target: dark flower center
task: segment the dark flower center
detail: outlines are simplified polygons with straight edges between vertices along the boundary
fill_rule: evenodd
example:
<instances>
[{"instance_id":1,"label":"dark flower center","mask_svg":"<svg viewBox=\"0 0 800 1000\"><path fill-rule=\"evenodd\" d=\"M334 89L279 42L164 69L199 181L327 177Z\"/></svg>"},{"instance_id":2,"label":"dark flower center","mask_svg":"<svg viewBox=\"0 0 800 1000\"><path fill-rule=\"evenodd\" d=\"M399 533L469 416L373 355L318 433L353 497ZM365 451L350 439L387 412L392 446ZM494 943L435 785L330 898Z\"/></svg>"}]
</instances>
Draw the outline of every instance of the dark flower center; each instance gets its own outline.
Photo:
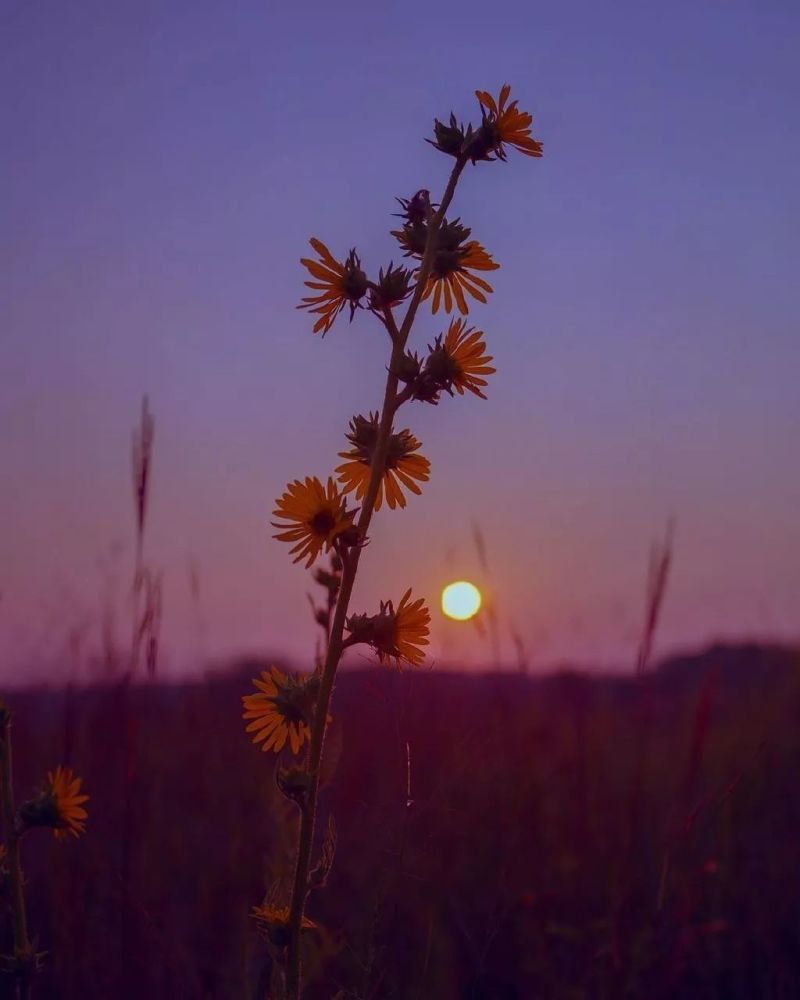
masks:
<instances>
[{"instance_id":1,"label":"dark flower center","mask_svg":"<svg viewBox=\"0 0 800 1000\"><path fill-rule=\"evenodd\" d=\"M455 272L462 270L462 261L466 254L466 249L461 249L452 251L440 250L436 253L431 270L432 275L436 278L441 279Z\"/></svg>"},{"instance_id":2,"label":"dark flower center","mask_svg":"<svg viewBox=\"0 0 800 1000\"><path fill-rule=\"evenodd\" d=\"M426 365L426 372L436 383L446 388L460 375L460 369L455 360L445 348L440 345L430 352Z\"/></svg>"},{"instance_id":3,"label":"dark flower center","mask_svg":"<svg viewBox=\"0 0 800 1000\"><path fill-rule=\"evenodd\" d=\"M271 699L287 725L299 726L309 723L313 702L310 692L302 685L295 684L280 690Z\"/></svg>"},{"instance_id":4,"label":"dark flower center","mask_svg":"<svg viewBox=\"0 0 800 1000\"><path fill-rule=\"evenodd\" d=\"M400 434L392 434L390 437L387 451L386 464L386 469L393 469L397 467L403 459L408 455L411 450L407 435L401 432Z\"/></svg>"},{"instance_id":5,"label":"dark flower center","mask_svg":"<svg viewBox=\"0 0 800 1000\"><path fill-rule=\"evenodd\" d=\"M356 302L362 298L368 289L368 280L365 274L360 268L353 267L348 269L343 282L343 292L346 298L352 302Z\"/></svg>"},{"instance_id":6,"label":"dark flower center","mask_svg":"<svg viewBox=\"0 0 800 1000\"><path fill-rule=\"evenodd\" d=\"M336 525L336 521L332 513L328 510L322 510L315 514L309 523L309 525L314 534L327 537Z\"/></svg>"}]
</instances>

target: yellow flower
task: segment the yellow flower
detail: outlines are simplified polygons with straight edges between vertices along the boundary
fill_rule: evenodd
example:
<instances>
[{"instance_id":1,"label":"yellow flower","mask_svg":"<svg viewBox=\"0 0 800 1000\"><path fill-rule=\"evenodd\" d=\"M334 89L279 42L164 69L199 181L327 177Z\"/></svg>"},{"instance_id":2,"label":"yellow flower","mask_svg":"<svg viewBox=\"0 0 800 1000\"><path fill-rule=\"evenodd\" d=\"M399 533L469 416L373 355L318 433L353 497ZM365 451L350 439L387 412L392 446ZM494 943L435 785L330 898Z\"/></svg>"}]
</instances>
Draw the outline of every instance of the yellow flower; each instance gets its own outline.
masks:
<instances>
[{"instance_id":1,"label":"yellow flower","mask_svg":"<svg viewBox=\"0 0 800 1000\"><path fill-rule=\"evenodd\" d=\"M266 903L253 907L251 911L251 917L256 920L259 927L267 936L273 944L279 947L285 947L289 942L289 922L290 910L288 906L279 906L272 903ZM301 931L316 929L319 925L304 915L301 920Z\"/></svg>"},{"instance_id":2,"label":"yellow flower","mask_svg":"<svg viewBox=\"0 0 800 1000\"><path fill-rule=\"evenodd\" d=\"M454 300L462 316L469 312L465 292L482 303L486 302L485 292L493 292L492 287L485 280L470 272L496 270L499 266L481 244L474 240L468 240L472 230L461 224L460 219L451 221L444 219L436 233L435 244L430 271L422 298L426 299L433 295L432 312L437 313L443 298L446 313L452 311ZM428 235L427 223L414 219L406 222L402 229L392 231L406 255L422 261Z\"/></svg>"},{"instance_id":3,"label":"yellow flower","mask_svg":"<svg viewBox=\"0 0 800 1000\"><path fill-rule=\"evenodd\" d=\"M384 489L388 506L392 509L406 507L406 499L403 493L402 486L418 495L422 492L415 481L425 482L429 480L430 460L416 453L422 445L408 429L390 435L387 453L385 470L377 492L374 509L379 510L383 501ZM347 461L335 468L345 494L355 491L357 501L364 500L369 482L372 458L377 441L379 422L378 413L372 413L369 418L359 415L351 419L351 431L346 436L354 448L338 454Z\"/></svg>"},{"instance_id":4,"label":"yellow flower","mask_svg":"<svg viewBox=\"0 0 800 1000\"><path fill-rule=\"evenodd\" d=\"M270 522L282 531L274 536L278 540L294 543L289 554L297 553L293 561L298 562L306 558L306 567L310 567L322 550L329 551L342 533L351 527L355 511L347 511L346 502L330 476L326 488L317 477L306 477L305 481L296 480L288 484L286 490L278 500L273 515L282 520Z\"/></svg>"},{"instance_id":5,"label":"yellow flower","mask_svg":"<svg viewBox=\"0 0 800 1000\"><path fill-rule=\"evenodd\" d=\"M351 634L350 644L361 642L367 643L375 649L381 663L394 660L399 667L401 660L418 667L424 660L426 654L420 647L428 645L430 614L422 597L411 603L411 588L403 596L396 610L391 601L381 603L378 615L368 616L364 614L351 616L345 625Z\"/></svg>"},{"instance_id":6,"label":"yellow flower","mask_svg":"<svg viewBox=\"0 0 800 1000\"><path fill-rule=\"evenodd\" d=\"M320 240L313 238L308 241L319 256L319 261L301 257L301 262L316 280L304 282L307 287L318 290L321 294L304 297L296 308L309 310L320 317L315 323L313 331L327 333L345 305L349 304L351 322L355 311L368 288L368 280L360 265L360 260L355 250L351 250L344 264L338 262Z\"/></svg>"},{"instance_id":7,"label":"yellow flower","mask_svg":"<svg viewBox=\"0 0 800 1000\"><path fill-rule=\"evenodd\" d=\"M477 159L491 159L489 153L494 153L501 159L506 160L503 144L510 145L528 156L539 157L543 156L543 147L541 142L531 137L532 115L518 110L516 99L506 106L511 87L506 83L501 89L498 102L487 91L475 91L483 114L483 125L475 135L475 140L470 150L473 162Z\"/></svg>"},{"instance_id":8,"label":"yellow flower","mask_svg":"<svg viewBox=\"0 0 800 1000\"><path fill-rule=\"evenodd\" d=\"M244 710L243 719L250 720L245 731L253 733L252 740L255 745L262 744L261 749L265 752L273 749L277 754L283 749L288 739L293 754L297 754L306 739L310 739L310 724L316 693L317 682L315 677L306 678L285 674L273 665L269 671L262 671L260 679L254 678L252 682L259 693L242 696Z\"/></svg>"},{"instance_id":9,"label":"yellow flower","mask_svg":"<svg viewBox=\"0 0 800 1000\"><path fill-rule=\"evenodd\" d=\"M443 343L440 336L430 350L424 372L437 389L452 392L454 388L461 396L467 390L482 398L486 398L481 388L487 384L486 379L480 376L492 374L497 370L487 364L494 359L485 353L487 347L482 339L484 332L466 327L465 320L459 318L451 321Z\"/></svg>"},{"instance_id":10,"label":"yellow flower","mask_svg":"<svg viewBox=\"0 0 800 1000\"><path fill-rule=\"evenodd\" d=\"M488 271L498 269L500 265L493 261L490 255L479 242L472 240L456 250L441 250L436 252L422 299L427 299L433 294L432 313L437 314L443 299L445 312L452 312L454 299L460 314L465 315L469 312L465 292L483 304L487 301L484 292L492 293L492 286L485 280L470 272L475 271Z\"/></svg>"},{"instance_id":11,"label":"yellow flower","mask_svg":"<svg viewBox=\"0 0 800 1000\"><path fill-rule=\"evenodd\" d=\"M80 794L82 779L75 776L71 769L58 766L54 772L48 772L46 792L53 799L57 816L54 832L57 839L64 839L68 832L76 837L85 831L85 824L88 814L83 804L89 800L89 795Z\"/></svg>"}]
</instances>

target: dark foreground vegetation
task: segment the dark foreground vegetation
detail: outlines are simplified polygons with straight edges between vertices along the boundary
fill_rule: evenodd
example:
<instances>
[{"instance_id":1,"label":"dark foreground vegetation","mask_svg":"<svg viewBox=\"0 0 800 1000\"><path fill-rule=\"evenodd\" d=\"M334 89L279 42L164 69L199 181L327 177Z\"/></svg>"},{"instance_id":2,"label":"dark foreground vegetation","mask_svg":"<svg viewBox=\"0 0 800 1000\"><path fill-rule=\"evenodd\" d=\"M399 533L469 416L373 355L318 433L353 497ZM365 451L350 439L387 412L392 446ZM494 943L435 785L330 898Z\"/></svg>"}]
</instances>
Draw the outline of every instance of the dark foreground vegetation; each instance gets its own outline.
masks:
<instances>
[{"instance_id":1,"label":"dark foreground vegetation","mask_svg":"<svg viewBox=\"0 0 800 1000\"><path fill-rule=\"evenodd\" d=\"M542 680L508 674L480 676L382 671L347 672L339 678L321 804L321 833L333 812L339 848L327 891L311 898L308 912L320 927L307 935L308 997L319 998L470 998L796 998L800 992L800 658L789 650L717 646L701 656L670 661L641 682L565 674ZM230 675L191 685L15 693L16 786L28 789L56 759L79 770L92 797L87 834L64 849L48 843L24 849L31 928L50 953L33 995L50 998L264 998L268 953L248 912L286 868L291 852L290 805L274 788L272 756L258 753L239 724L240 698L260 664L251 663ZM125 718L134 720L135 762L125 759ZM125 808L126 771L133 791ZM11 951L6 921L2 948Z\"/></svg>"}]
</instances>

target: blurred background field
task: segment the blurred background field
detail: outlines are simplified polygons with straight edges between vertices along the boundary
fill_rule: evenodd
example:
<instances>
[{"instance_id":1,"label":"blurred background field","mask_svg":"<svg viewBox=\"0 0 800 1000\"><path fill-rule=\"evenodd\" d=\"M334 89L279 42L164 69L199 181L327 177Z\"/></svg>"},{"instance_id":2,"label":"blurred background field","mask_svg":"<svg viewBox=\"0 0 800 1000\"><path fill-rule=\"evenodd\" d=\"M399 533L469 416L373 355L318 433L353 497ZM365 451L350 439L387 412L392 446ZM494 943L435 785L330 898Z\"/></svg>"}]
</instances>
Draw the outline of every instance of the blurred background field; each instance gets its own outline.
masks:
<instances>
[{"instance_id":1,"label":"blurred background field","mask_svg":"<svg viewBox=\"0 0 800 1000\"><path fill-rule=\"evenodd\" d=\"M321 808L322 828L332 812L338 829L338 854L327 890L312 897L308 911L321 927L309 935L309 998L408 998L787 997L800 996L800 896L798 889L800 657L794 650L756 646L715 646L696 656L668 660L641 680L564 673L537 679L521 674L346 671L337 684ZM56 759L76 767L92 797L87 835L59 850L47 831L31 833L47 843L23 845L31 928L50 953L38 990L42 998L252 998L263 995L268 955L247 912L289 865L292 840L291 808L273 785L273 759L254 749L238 721L241 697L261 663L251 662L193 684L27 691L14 694L17 795L21 798ZM136 720L130 890L125 901L122 872L125 717Z\"/></svg>"}]
</instances>

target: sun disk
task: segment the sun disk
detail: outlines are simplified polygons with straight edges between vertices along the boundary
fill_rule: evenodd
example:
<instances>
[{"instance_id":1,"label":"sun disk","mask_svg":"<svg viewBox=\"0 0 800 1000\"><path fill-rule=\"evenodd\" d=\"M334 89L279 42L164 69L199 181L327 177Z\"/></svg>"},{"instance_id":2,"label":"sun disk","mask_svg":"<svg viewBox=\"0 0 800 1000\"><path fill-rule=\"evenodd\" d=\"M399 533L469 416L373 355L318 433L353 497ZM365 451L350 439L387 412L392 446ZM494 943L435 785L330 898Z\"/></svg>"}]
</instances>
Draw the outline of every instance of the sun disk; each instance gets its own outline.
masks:
<instances>
[{"instance_id":1,"label":"sun disk","mask_svg":"<svg viewBox=\"0 0 800 1000\"><path fill-rule=\"evenodd\" d=\"M446 616L457 621L466 621L472 618L479 611L481 604L481 594L477 587L470 582L461 580L451 583L444 588L442 593L441 604L443 612Z\"/></svg>"}]
</instances>

